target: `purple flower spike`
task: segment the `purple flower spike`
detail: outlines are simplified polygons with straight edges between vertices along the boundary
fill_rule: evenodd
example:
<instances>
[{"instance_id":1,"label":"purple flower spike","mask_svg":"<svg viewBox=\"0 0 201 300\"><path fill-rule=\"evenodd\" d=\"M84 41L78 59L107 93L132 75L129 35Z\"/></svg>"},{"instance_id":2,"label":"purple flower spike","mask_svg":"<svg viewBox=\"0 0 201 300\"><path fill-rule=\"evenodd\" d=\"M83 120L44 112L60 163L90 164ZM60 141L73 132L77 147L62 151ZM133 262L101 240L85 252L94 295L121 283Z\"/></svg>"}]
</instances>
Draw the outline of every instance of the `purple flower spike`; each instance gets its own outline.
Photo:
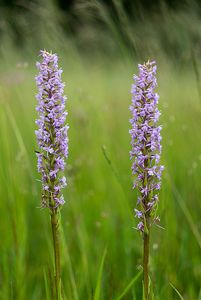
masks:
<instances>
[{"instance_id":1,"label":"purple flower spike","mask_svg":"<svg viewBox=\"0 0 201 300\"><path fill-rule=\"evenodd\" d=\"M68 139L67 132L69 127L65 124L67 113L65 110L66 97L62 95L64 91L64 83L62 83L61 76L62 71L58 66L58 58L56 54L49 53L45 51L41 51L40 54L42 58L42 62L36 64L40 74L36 77L36 81L38 89L38 94L35 96L38 101L38 106L36 107L39 117L36 121L38 128L35 133L36 133L37 140L40 150L37 154L38 160L38 170L42 176L42 207L48 207L51 209L55 209L64 204L63 196L61 191L66 185L66 179L62 173L65 167L65 160L68 156Z\"/></svg>"},{"instance_id":2,"label":"purple flower spike","mask_svg":"<svg viewBox=\"0 0 201 300\"><path fill-rule=\"evenodd\" d=\"M130 121L132 127L129 132L130 132L132 140L131 142L132 148L130 152L130 157L133 162L132 167L132 173L135 177L133 188L137 188L139 194L136 211L136 217L141 220L137 227L142 232L153 222L157 221L156 212L158 197L158 192L160 188L161 174L164 167L160 165L161 143L161 134L160 136L161 126L157 125L160 114L158 107L158 101L159 97L157 93L154 92L157 85L156 77L156 64L154 61L138 65L139 71L139 75L133 77L135 82L131 89L132 97L132 105L129 107L132 114Z\"/></svg>"}]
</instances>

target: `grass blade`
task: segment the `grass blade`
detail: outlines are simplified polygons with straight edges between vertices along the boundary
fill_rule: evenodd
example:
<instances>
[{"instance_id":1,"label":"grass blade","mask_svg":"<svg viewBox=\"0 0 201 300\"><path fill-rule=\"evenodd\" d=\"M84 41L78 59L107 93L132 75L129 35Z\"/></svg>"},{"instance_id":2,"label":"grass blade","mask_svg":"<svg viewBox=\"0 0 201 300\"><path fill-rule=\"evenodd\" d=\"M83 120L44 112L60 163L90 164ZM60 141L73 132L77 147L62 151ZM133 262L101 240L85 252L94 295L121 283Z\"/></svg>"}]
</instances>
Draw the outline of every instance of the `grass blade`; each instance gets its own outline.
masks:
<instances>
[{"instance_id":1,"label":"grass blade","mask_svg":"<svg viewBox=\"0 0 201 300\"><path fill-rule=\"evenodd\" d=\"M103 270L104 264L105 259L107 251L107 249L106 247L103 253L102 260L101 258L101 263L99 269L97 281L96 286L94 298L94 300L98 300L100 299L101 291L101 283Z\"/></svg>"},{"instance_id":2,"label":"grass blade","mask_svg":"<svg viewBox=\"0 0 201 300\"><path fill-rule=\"evenodd\" d=\"M132 215L128 201L128 198L123 185L122 184L122 180L120 178L119 174L116 170L107 152L107 150L105 146L103 144L102 149L103 155L114 176L116 179L122 191L125 201L123 204L125 207L125 203L127 205L128 211L130 214L131 220L133 217L133 215Z\"/></svg>"},{"instance_id":3,"label":"grass blade","mask_svg":"<svg viewBox=\"0 0 201 300\"><path fill-rule=\"evenodd\" d=\"M62 223L60 228L62 244L64 250L63 253L65 261L66 264L69 272L70 281L73 293L73 300L79 300L78 292L73 269L71 260L70 258L68 246L65 240L64 232L63 230Z\"/></svg>"},{"instance_id":4,"label":"grass blade","mask_svg":"<svg viewBox=\"0 0 201 300\"><path fill-rule=\"evenodd\" d=\"M143 271L141 269L141 271L137 273L137 274L129 283L120 295L121 296L118 296L116 300L121 300L127 293L130 289L136 282L140 277L141 276Z\"/></svg>"},{"instance_id":5,"label":"grass blade","mask_svg":"<svg viewBox=\"0 0 201 300\"><path fill-rule=\"evenodd\" d=\"M43 273L44 277L45 289L46 296L46 300L50 300L51 298L50 291L50 287L48 283L48 278L47 277L49 276L47 276L45 268L44 267Z\"/></svg>"},{"instance_id":6,"label":"grass blade","mask_svg":"<svg viewBox=\"0 0 201 300\"><path fill-rule=\"evenodd\" d=\"M180 293L175 286L171 283L169 283L170 285L179 297L181 300L185 300L184 299Z\"/></svg>"},{"instance_id":7,"label":"grass blade","mask_svg":"<svg viewBox=\"0 0 201 300\"><path fill-rule=\"evenodd\" d=\"M173 193L183 212L186 218L190 228L194 236L197 241L197 242L201 249L201 236L198 230L196 225L195 225L192 217L185 203L185 202L182 197L178 190L172 181L171 180L172 190L173 188Z\"/></svg>"}]
</instances>

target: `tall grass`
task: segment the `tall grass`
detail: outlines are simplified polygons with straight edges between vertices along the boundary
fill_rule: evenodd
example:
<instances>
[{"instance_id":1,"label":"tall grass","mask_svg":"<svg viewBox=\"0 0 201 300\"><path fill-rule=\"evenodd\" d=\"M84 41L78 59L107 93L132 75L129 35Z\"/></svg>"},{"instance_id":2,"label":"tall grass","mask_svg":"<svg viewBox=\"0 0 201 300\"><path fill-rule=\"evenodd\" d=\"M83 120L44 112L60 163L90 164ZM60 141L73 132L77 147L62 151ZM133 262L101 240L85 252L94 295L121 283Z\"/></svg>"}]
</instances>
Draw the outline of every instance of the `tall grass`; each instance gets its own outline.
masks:
<instances>
[{"instance_id":1,"label":"tall grass","mask_svg":"<svg viewBox=\"0 0 201 300\"><path fill-rule=\"evenodd\" d=\"M128 152L130 148L128 129L131 75L135 68L119 63L111 64L109 68L101 61L87 67L86 77L86 62L72 66L64 55L61 59L66 74L64 80L68 83L70 130L70 155L67 173L69 184L65 197L67 202L63 210L63 235L62 266L63 288L66 299L92 299L98 295L100 299L116 299L127 289L123 299L139 299L141 292L141 280L126 288L138 274L141 263L141 242L137 232L132 228L136 226L132 211L136 201L136 195L131 189L130 164ZM14 65L5 67L1 73L1 92L0 117L1 145L0 149L1 161L0 177L1 181L1 225L0 229L1 239L0 250L2 254L0 258L1 274L1 299L28 299L39 299L45 297L45 285L49 283L49 274L52 266L49 262L52 256L49 224L44 216L46 212L39 209L40 193L40 185L36 169L34 128L35 110L34 62L32 58L26 68L19 69ZM163 160L166 167L160 205L161 225L165 230L154 228L152 238L153 246L151 264L156 299L174 299L176 295L170 284L174 286L185 299L198 299L201 272L200 257L200 179L201 148L200 135L200 105L193 71L189 70L179 73L161 61L159 71L163 133ZM100 270L101 257L107 245L107 254ZM112 164L115 174L105 155ZM101 149L105 145L105 154Z\"/></svg>"},{"instance_id":2,"label":"tall grass","mask_svg":"<svg viewBox=\"0 0 201 300\"><path fill-rule=\"evenodd\" d=\"M118 49L116 55L101 56L101 51L93 55L92 51L87 55L80 55L79 40L74 43L71 39L67 41L58 31L61 40L57 45L52 36L41 42L41 47L52 47L59 55L64 71L63 79L67 84L68 91L70 153L66 175L69 181L69 185L65 192L66 204L62 211L62 278L64 299L141 299L142 286L141 269L141 240L139 234L132 228L137 226L133 215L133 209L136 203L136 194L131 188L129 152L130 148L129 123L130 88L133 74L136 70L137 60ZM40 184L36 166L35 147L35 97L36 89L34 79L35 74L36 46L29 43L21 54L7 46L12 42L9 40L1 45L0 84L0 197L0 237L0 299L49 299L50 276L53 266L53 260L48 213L39 209L40 197ZM159 206L162 229L155 227L152 234L152 243L150 267L155 299L200 299L201 291L200 279L201 275L201 227L200 216L201 204L200 200L201 190L200 182L201 174L201 109L196 76L191 55L186 63L176 65L169 60L160 45L156 52L148 51L144 36L142 57L153 54L159 65L158 77L163 129L163 163L166 167L164 174ZM105 39L116 45L115 36L106 34ZM196 51L196 72L200 72L199 56ZM144 29L149 29L148 22ZM155 41L161 41L156 37Z\"/></svg>"}]
</instances>

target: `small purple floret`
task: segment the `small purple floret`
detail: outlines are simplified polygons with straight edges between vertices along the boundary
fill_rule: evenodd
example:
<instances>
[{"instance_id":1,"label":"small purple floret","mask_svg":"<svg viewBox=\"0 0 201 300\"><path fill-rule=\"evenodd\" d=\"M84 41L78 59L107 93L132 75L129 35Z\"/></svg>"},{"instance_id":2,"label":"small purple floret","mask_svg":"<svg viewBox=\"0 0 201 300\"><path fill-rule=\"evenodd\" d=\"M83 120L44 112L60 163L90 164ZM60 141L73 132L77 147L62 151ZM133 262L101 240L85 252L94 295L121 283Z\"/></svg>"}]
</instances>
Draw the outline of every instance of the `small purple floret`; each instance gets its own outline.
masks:
<instances>
[{"instance_id":1,"label":"small purple floret","mask_svg":"<svg viewBox=\"0 0 201 300\"><path fill-rule=\"evenodd\" d=\"M135 209L136 217L141 220L137 227L139 230L143 232L146 225L145 223L148 219L153 222L157 221L156 210L158 199L158 192L160 188L161 178L161 174L164 167L160 165L161 143L161 136L160 134L161 128L158 124L160 113L158 109L158 101L159 97L157 93L154 92L157 85L156 76L156 64L154 61L150 62L149 61L142 65L138 64L139 71L139 75L133 77L135 82L132 86L131 92L132 94L132 102L130 109L132 116L130 120L131 126L130 132L132 140L131 142L132 148L130 152L130 157L133 162L132 167L132 173L135 177L134 183L133 187L137 189L139 193L137 204L137 209Z\"/></svg>"},{"instance_id":2,"label":"small purple floret","mask_svg":"<svg viewBox=\"0 0 201 300\"><path fill-rule=\"evenodd\" d=\"M58 66L58 58L56 54L49 53L45 51L41 51L40 54L42 58L42 62L36 64L40 74L36 77L36 81L38 89L38 94L35 96L38 101L38 106L36 107L39 117L36 123L38 126L38 130L36 130L36 134L37 140L40 150L37 154L38 160L38 170L42 176L42 207L47 207L54 209L64 204L64 199L61 191L66 185L66 179L62 173L65 167L65 160L68 156L68 138L67 133L68 129L68 125L66 125L66 119L67 113L65 110L66 97L62 95L64 91L64 84L61 79L62 70Z\"/></svg>"}]
</instances>

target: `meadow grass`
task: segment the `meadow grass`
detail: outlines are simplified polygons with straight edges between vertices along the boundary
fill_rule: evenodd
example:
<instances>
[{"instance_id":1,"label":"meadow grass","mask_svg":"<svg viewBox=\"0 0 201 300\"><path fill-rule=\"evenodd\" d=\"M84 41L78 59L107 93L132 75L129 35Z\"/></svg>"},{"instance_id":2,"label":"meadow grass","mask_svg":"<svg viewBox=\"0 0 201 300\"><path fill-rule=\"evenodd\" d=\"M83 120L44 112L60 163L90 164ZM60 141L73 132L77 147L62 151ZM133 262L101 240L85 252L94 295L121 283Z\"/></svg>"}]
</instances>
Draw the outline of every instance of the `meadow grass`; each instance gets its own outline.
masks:
<instances>
[{"instance_id":1,"label":"meadow grass","mask_svg":"<svg viewBox=\"0 0 201 300\"><path fill-rule=\"evenodd\" d=\"M67 84L65 91L68 96L69 126L69 156L66 174L69 183L64 193L66 203L62 210L62 279L64 299L115 299L141 299L142 287L142 247L140 234L134 229L136 221L133 217L133 209L136 203L136 192L131 189L132 183L129 155L130 146L129 123L130 114L128 108L131 102L130 88L132 83L132 75L137 69L137 61L126 62L84 59L75 55L72 61L66 53L61 53L60 60L64 71L63 79ZM53 256L48 211L40 209L40 178L36 166L36 157L34 152L37 148L34 131L36 114L35 109L36 103L35 96L36 90L34 77L37 72L35 65L36 56L29 58L27 67L23 58L12 53L3 56L0 73L0 197L0 238L0 299L50 299L50 276L53 265ZM161 218L161 228L154 227L151 234L152 247L150 260L151 280L156 300L182 299L189 300L201 300L201 223L200 219L201 203L200 199L201 193L201 105L194 70L190 67L179 69L159 57L158 66L158 74L163 142L162 160L165 168L160 196L159 214Z\"/></svg>"}]
</instances>

